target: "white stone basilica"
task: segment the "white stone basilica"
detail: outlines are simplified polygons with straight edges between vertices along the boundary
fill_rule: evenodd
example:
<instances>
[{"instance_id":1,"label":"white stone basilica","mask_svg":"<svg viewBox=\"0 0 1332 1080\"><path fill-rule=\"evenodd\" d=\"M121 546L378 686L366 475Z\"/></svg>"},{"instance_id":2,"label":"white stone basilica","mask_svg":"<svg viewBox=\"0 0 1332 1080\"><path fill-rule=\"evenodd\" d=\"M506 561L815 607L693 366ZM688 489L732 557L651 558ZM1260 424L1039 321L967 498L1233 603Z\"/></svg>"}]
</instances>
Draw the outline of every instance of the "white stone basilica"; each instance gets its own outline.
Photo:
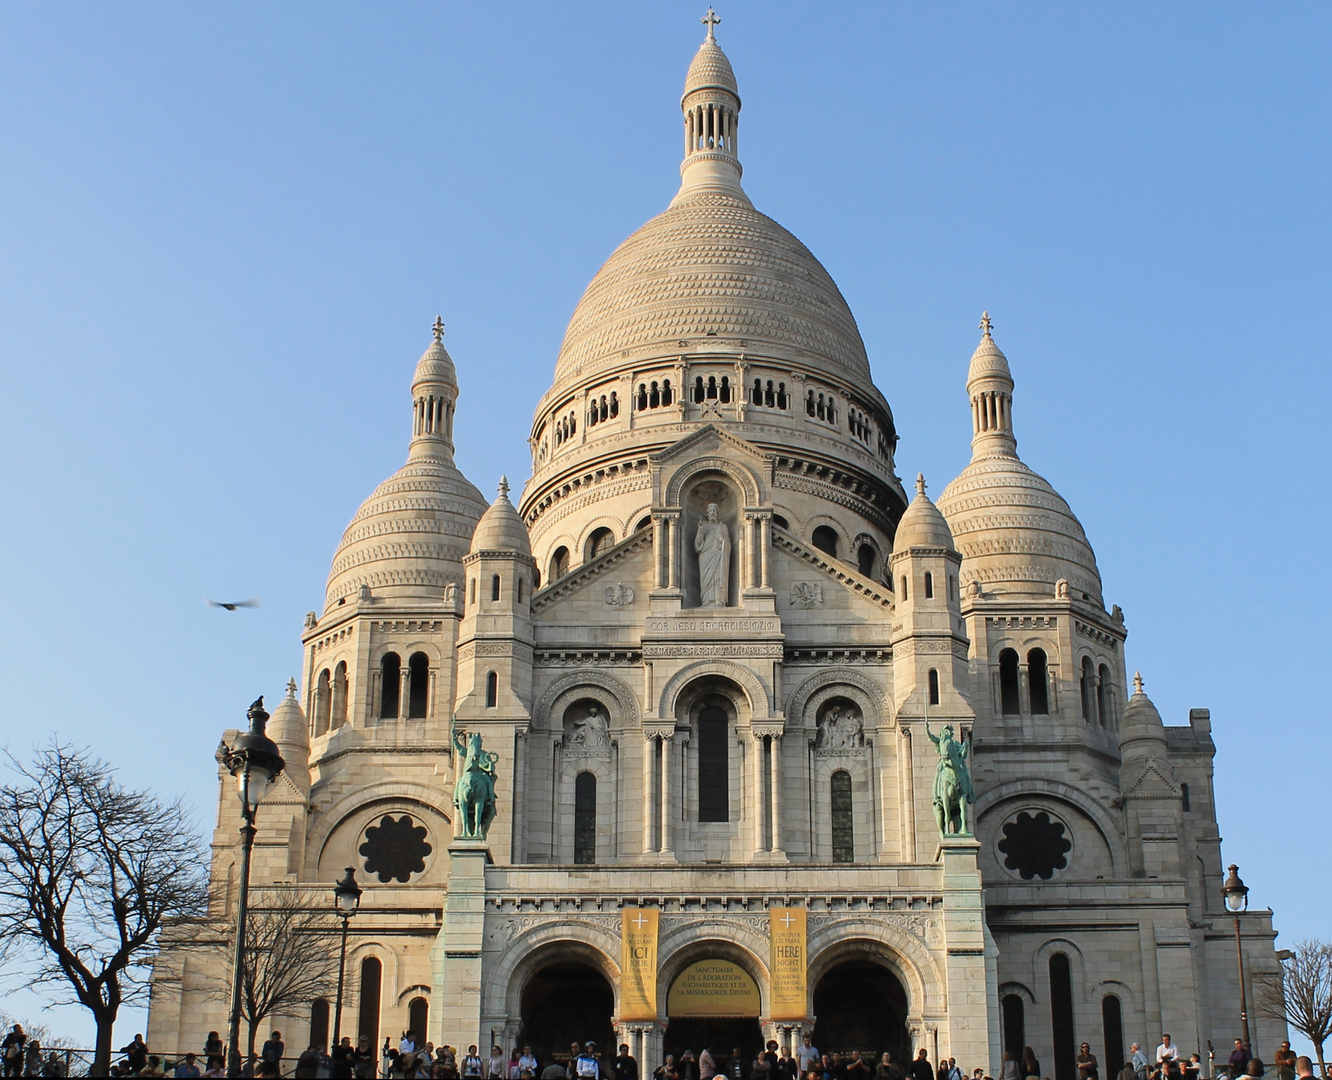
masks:
<instances>
[{"instance_id":1,"label":"white stone basilica","mask_svg":"<svg viewBox=\"0 0 1332 1080\"><path fill-rule=\"evenodd\" d=\"M753 207L741 184L738 83L709 20L682 95L684 156L679 194L610 256L578 303L531 429L532 475L515 507L504 482L489 505L452 460L459 381L440 328L414 371L408 461L361 505L334 555L323 611L305 619L303 692L293 683L268 725L287 768L259 810L253 903L287 889L323 905L349 865L366 891L351 930L343 1032L379 1043L410 1028L437 1044L531 1043L545 1057L578 1039L628 1041L649 1067L667 1050L795 1041L810 1028L820 1048L944 1055L998 1074L1001 1051L1032 1046L1054 1080L1076 1080L1076 1045L1088 1041L1111 1077L1134 1040L1151 1049L1165 1030L1188 1052L1229 1046L1239 1021L1235 936L1223 903L1208 710L1168 727L1124 665L1125 616L1105 603L1094 553L1069 505L1017 455L1010 367L986 319L965 380L973 424L972 462L932 503L920 478L906 491L895 472L897 434L850 309L824 267L791 233ZM208 989L227 978L241 814L230 776L222 775L213 850L216 936L168 944L154 969L148 1042L158 1051L199 1049L208 1030L226 1030L226 1001ZM497 755L497 814L484 843L456 840L454 720ZM941 724L968 746L975 794L964 832L941 838L933 801ZM322 998L272 1020L294 1052L330 1036L330 1002ZM1276 970L1270 911L1243 915L1246 975ZM1253 1016L1255 1051L1284 1034Z\"/></svg>"}]
</instances>

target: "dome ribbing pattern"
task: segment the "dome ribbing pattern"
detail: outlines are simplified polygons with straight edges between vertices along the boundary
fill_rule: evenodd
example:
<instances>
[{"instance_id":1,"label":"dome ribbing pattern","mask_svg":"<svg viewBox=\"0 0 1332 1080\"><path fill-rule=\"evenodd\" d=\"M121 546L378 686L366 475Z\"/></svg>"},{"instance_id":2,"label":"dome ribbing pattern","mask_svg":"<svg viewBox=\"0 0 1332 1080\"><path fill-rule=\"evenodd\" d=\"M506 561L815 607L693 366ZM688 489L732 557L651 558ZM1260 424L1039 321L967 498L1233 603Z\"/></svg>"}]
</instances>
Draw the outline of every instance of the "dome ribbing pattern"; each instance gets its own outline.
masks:
<instances>
[{"instance_id":1,"label":"dome ribbing pattern","mask_svg":"<svg viewBox=\"0 0 1332 1080\"><path fill-rule=\"evenodd\" d=\"M681 201L648 222L622 243L593 278L571 318L556 366L555 381L588 376L597 366L617 367L625 350L677 350L680 340L741 339L750 350L786 356L822 359L844 375L870 381L868 358L853 315L829 273L795 236L741 199L727 195L701 193Z\"/></svg>"}]
</instances>

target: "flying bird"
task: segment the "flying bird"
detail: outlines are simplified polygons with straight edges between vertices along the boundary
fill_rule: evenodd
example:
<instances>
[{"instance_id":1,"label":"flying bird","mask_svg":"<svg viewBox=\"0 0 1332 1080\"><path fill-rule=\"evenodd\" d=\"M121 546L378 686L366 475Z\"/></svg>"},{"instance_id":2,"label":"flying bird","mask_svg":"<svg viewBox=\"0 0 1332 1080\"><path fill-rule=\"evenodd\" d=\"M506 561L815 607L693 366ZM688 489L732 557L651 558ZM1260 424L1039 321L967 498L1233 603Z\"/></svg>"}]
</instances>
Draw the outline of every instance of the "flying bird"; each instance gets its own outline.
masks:
<instances>
[{"instance_id":1,"label":"flying bird","mask_svg":"<svg viewBox=\"0 0 1332 1080\"><path fill-rule=\"evenodd\" d=\"M214 607L222 608L229 611L234 611L240 608L253 608L261 605L257 597L252 599L235 602L217 602L210 599L205 600L207 604Z\"/></svg>"}]
</instances>

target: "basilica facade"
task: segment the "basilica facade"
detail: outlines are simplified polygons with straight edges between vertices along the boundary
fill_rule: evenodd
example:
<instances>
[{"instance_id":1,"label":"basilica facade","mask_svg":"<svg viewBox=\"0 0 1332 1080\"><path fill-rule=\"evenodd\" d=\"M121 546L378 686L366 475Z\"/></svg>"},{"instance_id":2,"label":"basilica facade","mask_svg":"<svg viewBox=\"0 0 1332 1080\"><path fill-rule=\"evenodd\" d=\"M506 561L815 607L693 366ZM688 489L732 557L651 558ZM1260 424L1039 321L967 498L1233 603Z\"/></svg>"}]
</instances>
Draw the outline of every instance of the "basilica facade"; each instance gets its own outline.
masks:
<instances>
[{"instance_id":1,"label":"basilica facade","mask_svg":"<svg viewBox=\"0 0 1332 1080\"><path fill-rule=\"evenodd\" d=\"M1124 662L1125 614L1106 603L1093 549L1068 504L1018 456L1012 370L985 316L974 355L957 360L958 405L972 414L972 462L933 499L923 477L901 482L893 410L876 387L856 321L828 272L796 237L754 207L741 185L738 83L710 20L681 97L684 153L679 194L610 256L578 303L531 427L532 476L515 499L504 481L489 500L453 464L459 374L438 327L412 378L408 461L363 503L336 548L322 610L305 617L303 671L267 725L287 765L259 811L252 880L256 909L283 892L324 906L348 866L366 890L350 929L343 1032L378 1044L409 1029L437 1044L529 1044L547 1058L576 1039L629 1044L649 1067L666 1052L813 1040L822 1048L944 1056L998 1074L1000 1054L1032 1045L1054 1080L1075 1080L1077 1044L1088 1042L1112 1076L1134 1040L1153 1048L1165 1030L1187 1051L1230 1045L1240 1014L1235 938L1224 904L1207 709L1168 727ZM223 773L213 851L215 933L169 939L154 969L148 1042L160 1051L199 1049L208 1030L225 1030L226 945L234 918L240 807ZM479 737L494 763L495 815L483 839L463 838L454 799L462 733ZM329 1039L331 1002L324 995L269 1019L295 1048ZM1277 970L1269 911L1241 916L1246 978ZM960 822L939 795L946 760L964 762ZM1254 1016L1255 1050L1282 1034Z\"/></svg>"}]
</instances>

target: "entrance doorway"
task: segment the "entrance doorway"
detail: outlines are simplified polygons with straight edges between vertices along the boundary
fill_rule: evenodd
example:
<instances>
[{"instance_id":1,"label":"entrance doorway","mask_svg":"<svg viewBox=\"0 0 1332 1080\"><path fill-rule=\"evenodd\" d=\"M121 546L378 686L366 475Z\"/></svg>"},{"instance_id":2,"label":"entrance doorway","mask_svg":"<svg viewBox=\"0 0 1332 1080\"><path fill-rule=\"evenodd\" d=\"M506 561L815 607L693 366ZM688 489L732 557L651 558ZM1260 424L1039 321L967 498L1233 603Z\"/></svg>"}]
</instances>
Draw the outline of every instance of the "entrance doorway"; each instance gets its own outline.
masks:
<instances>
[{"instance_id":1,"label":"entrance doorway","mask_svg":"<svg viewBox=\"0 0 1332 1080\"><path fill-rule=\"evenodd\" d=\"M521 1024L518 1045L530 1045L542 1066L554 1060L567 1060L571 1043L594 1042L607 1061L615 1055L612 1019L614 1000L612 987L601 972L587 963L566 960L553 962L534 973L524 986L521 1001Z\"/></svg>"},{"instance_id":2,"label":"entrance doorway","mask_svg":"<svg viewBox=\"0 0 1332 1080\"><path fill-rule=\"evenodd\" d=\"M763 1036L759 1025L760 995L754 979L743 966L728 960L700 960L684 968L673 981L667 996L668 1025L664 1040L664 1052L679 1057L686 1050L691 1050L697 1058L705 1048L709 1049L720 1073L725 1074L728 1063L738 1049L744 1074L763 1046Z\"/></svg>"},{"instance_id":3,"label":"entrance doorway","mask_svg":"<svg viewBox=\"0 0 1332 1080\"><path fill-rule=\"evenodd\" d=\"M891 1052L895 1061L905 1066L910 1054L910 1042L906 1027L907 1001L905 990L897 979L885 966L868 959L854 959L839 963L823 974L814 991L814 1010L817 1020L813 1035L815 1044L824 1053L841 1052L844 1056L858 1049L867 1062L875 1062L884 1051Z\"/></svg>"}]
</instances>

